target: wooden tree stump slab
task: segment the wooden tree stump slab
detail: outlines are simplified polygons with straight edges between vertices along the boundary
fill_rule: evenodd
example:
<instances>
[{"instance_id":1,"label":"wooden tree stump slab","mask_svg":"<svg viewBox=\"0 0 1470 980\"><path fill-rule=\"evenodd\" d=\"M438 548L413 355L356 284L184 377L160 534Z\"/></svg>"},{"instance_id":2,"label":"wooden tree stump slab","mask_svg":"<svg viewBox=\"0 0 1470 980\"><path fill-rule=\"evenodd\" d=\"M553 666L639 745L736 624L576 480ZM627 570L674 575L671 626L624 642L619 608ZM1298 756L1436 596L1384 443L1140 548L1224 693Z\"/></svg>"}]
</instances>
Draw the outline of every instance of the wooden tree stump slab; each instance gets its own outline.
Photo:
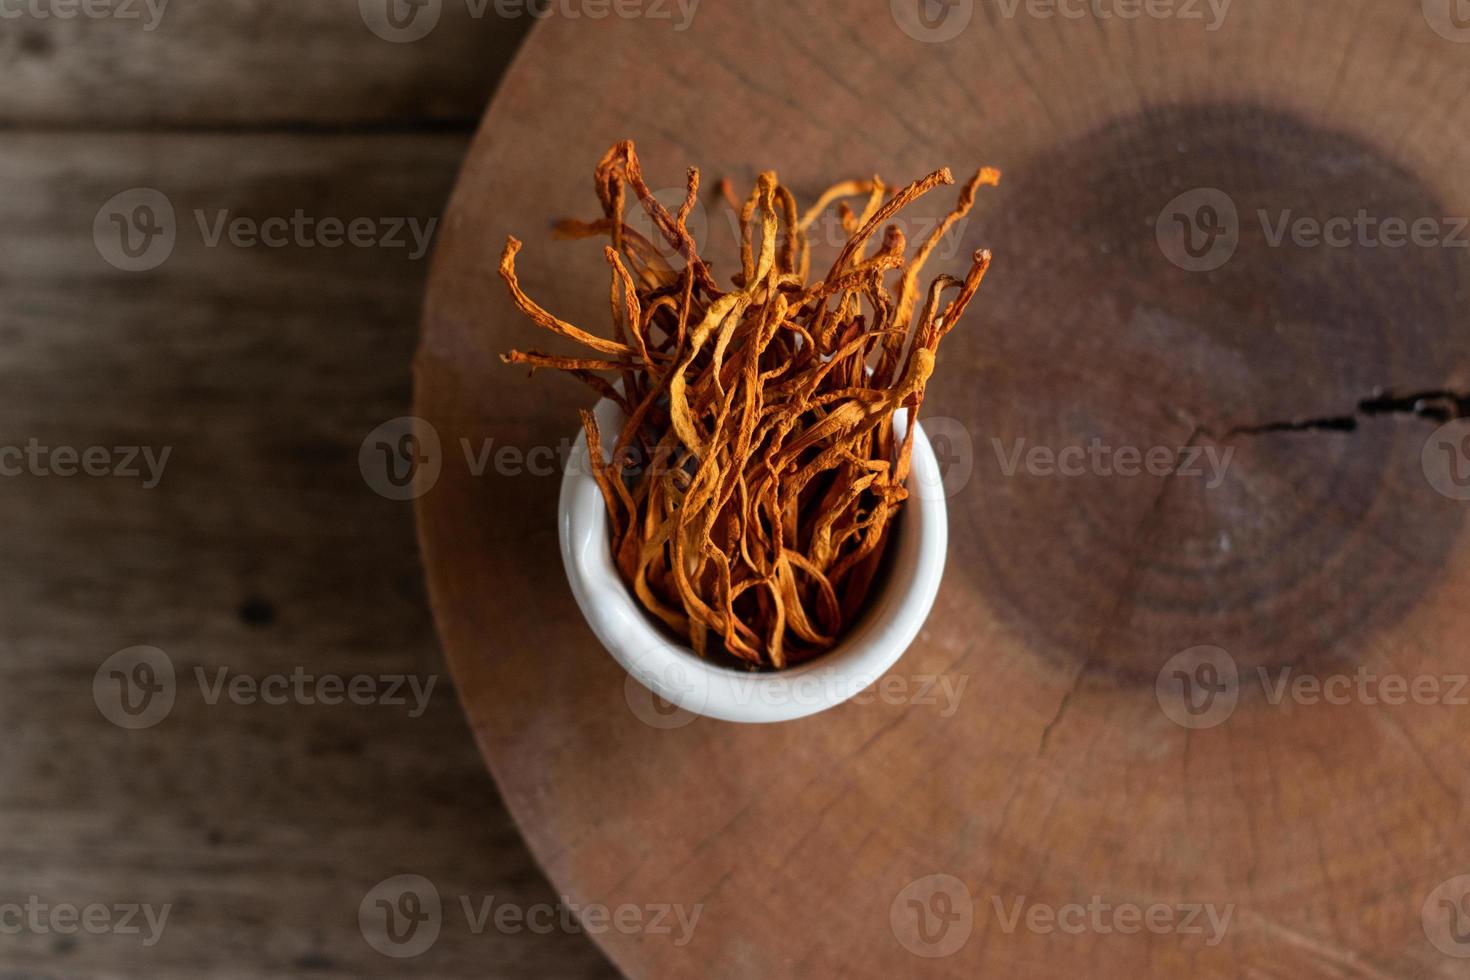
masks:
<instances>
[{"instance_id":1,"label":"wooden tree stump slab","mask_svg":"<svg viewBox=\"0 0 1470 980\"><path fill-rule=\"evenodd\" d=\"M1470 215L1470 34L1435 0L1320 1L1210 5L1081 6L1047 17L1039 5L766 3L704 5L686 32L657 19L552 20L534 32L495 100L459 181L431 280L417 365L417 411L439 435L443 472L417 509L438 624L481 747L534 851L567 898L580 904L701 907L694 933L603 930L598 942L631 977L955 976L1456 977L1470 966L1470 840L1464 835L1470 708L1456 678L1466 673L1465 432L1450 422L1470 408L1470 248L1457 216ZM950 462L951 553L944 587L928 626L887 683L857 702L801 722L757 729L660 713L639 698L581 620L562 574L554 524L559 475L525 454L569 440L588 393L570 380L512 372L495 355L542 338L512 310L494 267L507 232L527 241L520 265L526 289L567 320L606 330L606 282L598 244L551 242L550 219L595 213L590 166L622 137L637 139L653 187L680 187L687 164L745 186L767 166L809 197L834 180L874 173L904 183L941 166L1006 170L941 258L956 268L980 245L998 255L980 300L946 344L926 409ZM734 269L728 217L712 199L700 214L722 279Z\"/></svg>"}]
</instances>

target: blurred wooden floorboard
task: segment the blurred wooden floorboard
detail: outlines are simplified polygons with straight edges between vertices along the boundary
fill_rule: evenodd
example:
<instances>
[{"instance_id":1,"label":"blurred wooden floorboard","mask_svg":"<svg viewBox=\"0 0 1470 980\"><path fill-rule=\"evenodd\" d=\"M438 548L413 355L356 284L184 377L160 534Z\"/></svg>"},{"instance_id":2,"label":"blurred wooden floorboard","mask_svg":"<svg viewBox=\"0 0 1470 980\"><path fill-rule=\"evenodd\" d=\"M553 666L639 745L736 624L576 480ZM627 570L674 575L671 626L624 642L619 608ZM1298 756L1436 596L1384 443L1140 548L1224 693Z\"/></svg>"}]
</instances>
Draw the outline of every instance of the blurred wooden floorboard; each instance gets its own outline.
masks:
<instances>
[{"instance_id":1,"label":"blurred wooden floorboard","mask_svg":"<svg viewBox=\"0 0 1470 980\"><path fill-rule=\"evenodd\" d=\"M368 135L34 132L19 124L0 144L0 446L145 446L171 452L156 489L126 478L26 474L0 478L0 509L7 531L0 586L0 902L173 904L157 946L126 936L0 935L0 977L273 978L277 977L590 978L616 975L584 935L475 932L460 910L460 897L526 906L555 900L499 800L456 702L425 604L410 506L377 496L358 472L358 446L378 423L406 413L425 259L394 248L211 245L198 220L288 217L431 221L441 212L468 136L450 132ZM207 703L194 669L242 674L412 674L437 684L421 718L405 707ZM93 673L111 653L140 643L164 649L178 669L178 701L168 718L150 730L124 731L104 719L92 696ZM444 901L445 925L434 947L415 959L388 959L366 944L357 909L372 885L404 872L433 880ZM105 262L93 234L99 209L116 194L136 187L157 190L177 212L175 251L154 271L124 272ZM272 6L270 33L293 39L290 58L228 41L229 26L263 4L224 4L191 42L211 73L254 58L279 75L301 51L335 43L335 23L315 9L338 4ZM441 105L472 112L471 100L443 79L461 77L422 50L408 95L387 97L400 75L366 66L327 102L379 91L334 118L367 118L375 100L430 117ZM39 81L0 111L13 123L31 116L84 121L104 114ZM112 119L208 117L177 94L127 99L134 78L119 70ZM211 95L221 114L248 118L272 101L264 78L240 84L237 104L225 106L226 80ZM313 78L296 76L303 101L322 96ZM288 100L274 111L317 118ZM165 58L143 93L171 71Z\"/></svg>"},{"instance_id":2,"label":"blurred wooden floorboard","mask_svg":"<svg viewBox=\"0 0 1470 980\"><path fill-rule=\"evenodd\" d=\"M29 0L11 5L28 15L0 22L0 62L6 65L6 94L0 102L0 125L91 128L169 128L352 125L429 126L448 123L473 126L521 39L535 20L529 16L500 17L493 2L485 6L449 0L425 36L413 41L391 41L368 27L388 0L322 0L295 2L266 0L88 0L104 16L55 16L69 0ZM432 10L416 22L428 28Z\"/></svg>"}]
</instances>

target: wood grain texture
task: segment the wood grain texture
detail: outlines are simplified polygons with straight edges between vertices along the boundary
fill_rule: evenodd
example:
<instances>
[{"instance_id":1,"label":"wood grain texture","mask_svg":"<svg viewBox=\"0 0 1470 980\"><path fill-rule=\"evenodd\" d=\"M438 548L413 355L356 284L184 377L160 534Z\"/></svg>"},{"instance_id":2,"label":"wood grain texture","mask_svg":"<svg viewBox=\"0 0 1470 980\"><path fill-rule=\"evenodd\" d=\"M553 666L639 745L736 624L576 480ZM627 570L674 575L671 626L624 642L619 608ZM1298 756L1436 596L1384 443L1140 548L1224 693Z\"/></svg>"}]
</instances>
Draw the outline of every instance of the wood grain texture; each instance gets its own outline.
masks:
<instances>
[{"instance_id":1,"label":"wood grain texture","mask_svg":"<svg viewBox=\"0 0 1470 980\"><path fill-rule=\"evenodd\" d=\"M946 584L927 628L898 669L901 683L937 676L968 684L955 711L883 697L778 728L646 724L630 708L622 675L584 626L564 582L556 546L554 477L480 477L450 465L418 508L437 621L477 736L511 807L555 885L582 901L703 905L693 943L678 948L664 935L606 935L599 941L628 976L1457 977L1465 962L1435 948L1421 913L1440 884L1470 871L1464 828L1470 710L1463 706L1273 703L1259 670L1320 681L1357 672L1443 679L1464 673L1465 506L1433 490L1420 463L1436 419L1373 406L1386 393L1468 389L1470 258L1461 248L1273 247L1257 214L1446 218L1470 213L1470 128L1465 127L1470 48L1435 30L1419 0L1234 4L1217 31L1183 18L1045 18L975 3L972 24L943 44L918 41L879 5L756 3L707 7L684 35L635 21L551 24L531 38L493 105L459 182L431 281L416 372L417 410L444 440L554 447L588 398L572 381L524 380L494 358L533 337L489 271L508 232L523 238L522 284L565 320L602 326L607 289L595 247L551 242L547 218L593 213L589 166L618 138L637 138L652 186L677 187L688 164L744 185L766 166L809 197L834 179L874 173L905 182L940 166L1000 165L1007 181L977 209L952 260L988 245L998 258L975 312L948 342L926 408L969 442L973 474L950 501L953 538ZM1225 478L1006 475L993 445L1086 446L1094 437L1116 446L1233 450ZM1211 944L1202 934L1007 929L1001 910L1088 902L1229 906L1232 922ZM1226 649L1240 675L1234 714L1209 728L1171 722L1154 682L1175 655L1200 645ZM1172 262L1161 223L1180 194L1222 190L1238 210L1234 257L1201 273ZM934 874L953 878L973 903L973 923L937 931L962 941L942 958L917 930L957 907L934 892ZM717 273L729 275L730 242L710 205Z\"/></svg>"},{"instance_id":2,"label":"wood grain texture","mask_svg":"<svg viewBox=\"0 0 1470 980\"><path fill-rule=\"evenodd\" d=\"M525 905L557 900L530 859L475 753L437 650L423 595L408 505L378 497L359 474L357 450L370 429L405 410L423 263L396 249L210 247L194 223L193 210L239 216L437 217L466 143L461 136L369 137L8 134L0 148L1 445L172 447L158 487L118 478L7 476L0 483L7 533L0 619L0 902L172 904L161 942L145 950L135 936L0 934L0 973L7 977L600 977L614 974L583 935L472 931L459 912L459 896ZM314 675L407 674L439 678L426 712L416 719L397 706L210 704L195 682L194 668L260 677L301 670ZM92 699L93 674L108 655L138 643L162 648L176 663L180 687L173 713L155 728L127 732L107 722ZM407 872L433 880L445 904L446 924L433 948L413 960L388 959L369 947L358 925L358 905L377 882ZM94 215L117 192L143 185L166 195L180 216L176 250L156 271L129 274L106 264L93 241Z\"/></svg>"},{"instance_id":3,"label":"wood grain texture","mask_svg":"<svg viewBox=\"0 0 1470 980\"><path fill-rule=\"evenodd\" d=\"M394 0L324 0L286 4L271 0L88 0L103 16L57 15L82 8L65 0L16 0L5 11L21 15L0 20L0 61L6 65L7 91L0 113L0 125L48 128L139 128L346 127L350 128L472 126L495 83L536 18L525 15L499 16L496 5L450 0L439 5L432 29L415 41L392 41L418 32L376 34L368 24L390 24L380 13ZM428 28L430 12L420 22Z\"/></svg>"}]
</instances>

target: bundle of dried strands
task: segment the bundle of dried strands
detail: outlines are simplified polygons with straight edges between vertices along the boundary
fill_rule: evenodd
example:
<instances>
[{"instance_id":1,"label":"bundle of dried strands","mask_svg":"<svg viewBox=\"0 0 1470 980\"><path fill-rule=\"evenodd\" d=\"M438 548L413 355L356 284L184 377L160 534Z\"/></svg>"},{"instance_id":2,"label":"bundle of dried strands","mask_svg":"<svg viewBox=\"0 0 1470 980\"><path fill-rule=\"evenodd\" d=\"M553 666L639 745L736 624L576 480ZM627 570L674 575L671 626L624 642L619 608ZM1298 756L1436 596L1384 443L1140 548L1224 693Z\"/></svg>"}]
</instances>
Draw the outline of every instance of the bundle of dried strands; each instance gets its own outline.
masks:
<instances>
[{"instance_id":1,"label":"bundle of dried strands","mask_svg":"<svg viewBox=\"0 0 1470 980\"><path fill-rule=\"evenodd\" d=\"M742 268L730 290L720 289L686 225L699 194L699 171L690 168L684 202L673 214L649 191L631 140L611 148L594 171L603 219L559 222L558 237L610 236L612 337L599 336L556 318L523 292L514 268L520 241L509 238L499 267L516 306L536 324L589 348L586 357L512 351L505 362L566 370L621 406L626 421L610 447L590 411L581 413L598 484L605 498L616 565L642 605L703 657L722 649L754 668L780 669L802 663L831 648L861 613L906 490L914 428L897 440L892 416L902 407L917 418L940 340L956 325L987 273L991 253L980 251L963 281L940 275L921 301L920 271L940 241L971 210L979 186L998 183L1000 173L986 167L965 185L952 212L906 257L906 236L888 221L921 195L954 181L946 168L892 194L878 178L834 185L804 214L773 172L764 173L739 210ZM809 283L809 228L835 203L848 239L825 278ZM675 263L624 221L630 194L677 256ZM856 215L843 198L866 199ZM870 240L884 228L877 250L868 255Z\"/></svg>"}]
</instances>

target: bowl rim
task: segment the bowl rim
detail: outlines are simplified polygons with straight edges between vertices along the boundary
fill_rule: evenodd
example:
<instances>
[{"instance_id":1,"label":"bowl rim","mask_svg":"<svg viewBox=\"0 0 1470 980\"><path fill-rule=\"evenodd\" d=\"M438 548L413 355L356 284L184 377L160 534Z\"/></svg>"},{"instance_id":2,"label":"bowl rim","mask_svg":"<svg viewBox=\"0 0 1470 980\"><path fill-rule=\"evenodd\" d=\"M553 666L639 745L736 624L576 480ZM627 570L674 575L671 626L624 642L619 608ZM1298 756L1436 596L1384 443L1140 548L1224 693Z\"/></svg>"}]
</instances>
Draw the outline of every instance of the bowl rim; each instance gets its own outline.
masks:
<instances>
[{"instance_id":1,"label":"bowl rim","mask_svg":"<svg viewBox=\"0 0 1470 980\"><path fill-rule=\"evenodd\" d=\"M805 664L779 672L751 673L711 663L667 637L638 603L614 566L608 534L605 502L591 470L586 435L580 431L573 445L562 480L558 513L559 539L567 578L583 616L606 650L642 687L692 714L738 723L775 723L810 716L845 702L874 684L896 664L921 630L937 595L947 552L947 507L942 471L921 423L915 430L907 498L889 544L888 568L866 611L832 650ZM624 415L617 403L605 398L593 409L601 431L619 431ZM894 412L895 434L902 439L906 431L909 409Z\"/></svg>"}]
</instances>

